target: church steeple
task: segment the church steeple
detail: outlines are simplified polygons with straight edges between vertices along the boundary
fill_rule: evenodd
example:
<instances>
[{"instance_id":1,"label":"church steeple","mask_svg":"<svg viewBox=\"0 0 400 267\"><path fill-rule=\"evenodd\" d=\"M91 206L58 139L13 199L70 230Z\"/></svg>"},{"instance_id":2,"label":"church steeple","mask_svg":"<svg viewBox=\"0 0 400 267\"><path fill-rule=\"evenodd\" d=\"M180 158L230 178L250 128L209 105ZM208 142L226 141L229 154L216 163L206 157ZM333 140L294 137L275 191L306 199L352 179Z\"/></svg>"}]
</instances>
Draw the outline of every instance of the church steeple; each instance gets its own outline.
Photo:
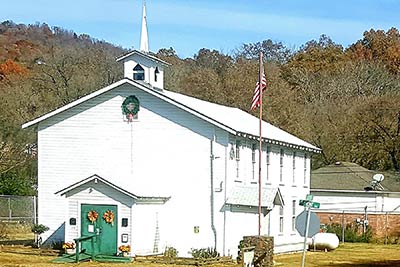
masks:
<instances>
[{"instance_id":1,"label":"church steeple","mask_svg":"<svg viewBox=\"0 0 400 267\"><path fill-rule=\"evenodd\" d=\"M138 83L149 87L150 89L162 91L164 87L164 68L170 64L158 58L151 53L149 53L148 34L147 30L146 11L146 5L145 0L143 0L143 9L142 24L140 44L140 49L129 52L117 58L117 62L123 62L124 66L124 77L132 80Z\"/></svg>"},{"instance_id":2,"label":"church steeple","mask_svg":"<svg viewBox=\"0 0 400 267\"><path fill-rule=\"evenodd\" d=\"M146 4L145 0L143 0L143 4L142 19L141 37L140 42L140 51L143 52L149 52L148 32L147 29L146 10Z\"/></svg>"}]
</instances>

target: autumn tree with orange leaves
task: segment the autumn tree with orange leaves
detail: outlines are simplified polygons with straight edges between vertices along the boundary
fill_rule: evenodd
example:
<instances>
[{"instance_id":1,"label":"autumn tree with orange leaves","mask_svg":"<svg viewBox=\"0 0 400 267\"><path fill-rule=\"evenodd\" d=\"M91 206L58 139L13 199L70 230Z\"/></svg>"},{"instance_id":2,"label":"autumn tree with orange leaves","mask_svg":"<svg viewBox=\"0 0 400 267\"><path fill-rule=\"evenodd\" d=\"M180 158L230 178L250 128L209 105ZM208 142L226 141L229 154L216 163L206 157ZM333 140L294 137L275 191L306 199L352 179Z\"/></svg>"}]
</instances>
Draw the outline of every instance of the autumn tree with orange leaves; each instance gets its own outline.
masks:
<instances>
[{"instance_id":1,"label":"autumn tree with orange leaves","mask_svg":"<svg viewBox=\"0 0 400 267\"><path fill-rule=\"evenodd\" d=\"M7 59L4 63L0 64L0 81L4 79L8 76L13 74L22 76L28 74L28 70L24 67L10 59Z\"/></svg>"}]
</instances>

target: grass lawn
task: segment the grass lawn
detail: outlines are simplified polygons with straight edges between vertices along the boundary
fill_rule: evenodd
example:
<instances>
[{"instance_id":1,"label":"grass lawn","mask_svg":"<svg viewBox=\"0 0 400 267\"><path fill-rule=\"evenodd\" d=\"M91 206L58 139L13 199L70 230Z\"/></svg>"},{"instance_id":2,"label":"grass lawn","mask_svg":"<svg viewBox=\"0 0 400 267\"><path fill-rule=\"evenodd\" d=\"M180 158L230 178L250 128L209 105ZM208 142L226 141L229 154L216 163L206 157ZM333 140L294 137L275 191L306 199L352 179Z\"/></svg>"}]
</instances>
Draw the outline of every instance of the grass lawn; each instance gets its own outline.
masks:
<instances>
[{"instance_id":1,"label":"grass lawn","mask_svg":"<svg viewBox=\"0 0 400 267\"><path fill-rule=\"evenodd\" d=\"M355 244L351 243L346 243L335 250L330 252L312 251L307 251L306 262L306 267L315 267L334 266L332 267L357 266L363 267L372 266L400 266L400 245ZM0 266L9 267L42 267L58 266L63 267L78 266L82 267L91 266L129 266L138 267L175 266L186 267L183 265L170 265L134 263L105 263L87 262L76 264L57 264L50 261L56 257L54 253L50 256L45 254L52 254L44 250L40 256L40 250L17 246L13 247L6 246L1 248L0 257ZM296 267L301 266L302 253L279 255L274 257L276 264L275 266ZM223 265L212 265L212 267L238 267L241 265L235 264L227 264Z\"/></svg>"},{"instance_id":2,"label":"grass lawn","mask_svg":"<svg viewBox=\"0 0 400 267\"><path fill-rule=\"evenodd\" d=\"M12 223L0 223L0 241L17 240L28 240L28 239L32 240L34 239L34 235L31 230L32 225L28 224Z\"/></svg>"},{"instance_id":3,"label":"grass lawn","mask_svg":"<svg viewBox=\"0 0 400 267\"><path fill-rule=\"evenodd\" d=\"M384 245L360 243L347 243L343 244L340 244L336 250L328 252L318 251L315 252L311 251L307 251L305 263L306 267L320 267L329 266L333 267L356 266L362 267L377 266L400 266L400 245ZM302 253L279 255L274 257L277 266L293 267L301 266Z\"/></svg>"}]
</instances>

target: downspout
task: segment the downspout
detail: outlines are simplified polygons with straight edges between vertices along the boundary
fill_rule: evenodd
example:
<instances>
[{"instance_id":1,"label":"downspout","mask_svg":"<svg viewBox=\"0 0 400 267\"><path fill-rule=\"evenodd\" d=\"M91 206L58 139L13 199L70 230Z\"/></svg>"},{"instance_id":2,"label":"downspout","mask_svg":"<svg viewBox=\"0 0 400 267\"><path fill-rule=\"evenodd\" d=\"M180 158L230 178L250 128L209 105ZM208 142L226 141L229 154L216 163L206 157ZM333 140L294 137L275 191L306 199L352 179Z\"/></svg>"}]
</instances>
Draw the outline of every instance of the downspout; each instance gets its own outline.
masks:
<instances>
[{"instance_id":1,"label":"downspout","mask_svg":"<svg viewBox=\"0 0 400 267\"><path fill-rule=\"evenodd\" d=\"M227 196L226 190L227 188L227 167L228 161L227 156L228 158L228 154L227 150L228 148L226 145L225 150L225 155L224 166L225 164L224 171L225 172L224 179L224 203L226 202ZM224 208L223 215L223 256L225 256L226 244L226 211Z\"/></svg>"},{"instance_id":2,"label":"downspout","mask_svg":"<svg viewBox=\"0 0 400 267\"><path fill-rule=\"evenodd\" d=\"M211 224L211 228L213 232L214 238L214 247L215 251L217 247L217 232L214 223L214 186L213 167L213 162L215 158L214 156L213 149L213 144L215 137L216 136L213 136L213 140L210 140L210 187L210 210Z\"/></svg>"}]
</instances>

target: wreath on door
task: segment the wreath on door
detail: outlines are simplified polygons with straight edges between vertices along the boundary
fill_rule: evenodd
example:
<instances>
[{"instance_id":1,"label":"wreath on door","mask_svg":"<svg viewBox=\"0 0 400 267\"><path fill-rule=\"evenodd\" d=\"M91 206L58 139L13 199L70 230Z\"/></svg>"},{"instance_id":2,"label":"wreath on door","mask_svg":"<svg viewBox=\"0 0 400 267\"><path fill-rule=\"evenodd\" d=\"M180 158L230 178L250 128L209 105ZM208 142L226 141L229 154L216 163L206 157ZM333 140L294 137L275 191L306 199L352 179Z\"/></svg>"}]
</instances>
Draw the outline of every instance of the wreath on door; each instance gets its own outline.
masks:
<instances>
[{"instance_id":1,"label":"wreath on door","mask_svg":"<svg viewBox=\"0 0 400 267\"><path fill-rule=\"evenodd\" d=\"M90 222L93 223L97 220L98 216L98 214L95 210L91 210L89 211L87 216Z\"/></svg>"},{"instance_id":2,"label":"wreath on door","mask_svg":"<svg viewBox=\"0 0 400 267\"><path fill-rule=\"evenodd\" d=\"M113 225L115 215L114 214L111 210L107 210L103 215L104 216L102 216L105 221L110 224Z\"/></svg>"}]
</instances>

